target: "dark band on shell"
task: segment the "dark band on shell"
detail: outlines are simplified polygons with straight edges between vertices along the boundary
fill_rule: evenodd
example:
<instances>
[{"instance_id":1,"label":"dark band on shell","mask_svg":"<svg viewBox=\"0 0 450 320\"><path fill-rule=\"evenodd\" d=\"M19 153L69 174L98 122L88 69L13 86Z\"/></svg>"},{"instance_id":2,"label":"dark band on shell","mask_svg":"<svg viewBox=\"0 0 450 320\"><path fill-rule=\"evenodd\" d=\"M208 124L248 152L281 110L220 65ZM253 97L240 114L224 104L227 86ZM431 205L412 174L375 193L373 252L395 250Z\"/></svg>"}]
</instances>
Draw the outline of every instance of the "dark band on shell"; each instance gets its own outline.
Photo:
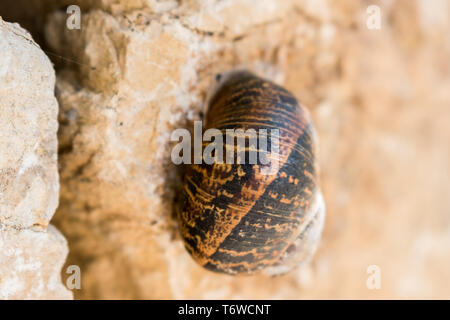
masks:
<instances>
[{"instance_id":1,"label":"dark band on shell","mask_svg":"<svg viewBox=\"0 0 450 320\"><path fill-rule=\"evenodd\" d=\"M308 111L301 107L293 95L282 87L247 72L235 72L226 77L220 77L221 84L210 100L204 129L215 128L225 133L227 129L267 129L279 129L279 161L277 173L269 175L260 174L262 164L236 164L221 163L189 165L185 173L183 196L177 211L180 229L186 248L197 262L209 270L231 274L250 274L262 271L268 274L278 274L286 272L303 262L308 261L317 247L324 220L324 205L317 178L316 143L314 128Z\"/></svg>"}]
</instances>

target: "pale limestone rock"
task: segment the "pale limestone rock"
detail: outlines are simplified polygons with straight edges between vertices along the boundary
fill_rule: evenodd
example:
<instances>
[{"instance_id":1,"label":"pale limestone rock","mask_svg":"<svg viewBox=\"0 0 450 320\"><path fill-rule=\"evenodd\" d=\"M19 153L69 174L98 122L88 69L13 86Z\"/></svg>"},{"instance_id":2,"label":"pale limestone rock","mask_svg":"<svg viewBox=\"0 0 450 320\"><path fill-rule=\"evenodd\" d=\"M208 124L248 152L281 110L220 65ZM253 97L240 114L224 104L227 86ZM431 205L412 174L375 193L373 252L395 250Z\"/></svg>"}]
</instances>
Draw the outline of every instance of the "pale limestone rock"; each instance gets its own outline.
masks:
<instances>
[{"instance_id":1,"label":"pale limestone rock","mask_svg":"<svg viewBox=\"0 0 450 320\"><path fill-rule=\"evenodd\" d=\"M72 295L61 282L60 271L68 252L66 239L51 224L46 231L35 231L27 229L17 229L5 227L0 228L0 299L71 299Z\"/></svg>"},{"instance_id":2,"label":"pale limestone rock","mask_svg":"<svg viewBox=\"0 0 450 320\"><path fill-rule=\"evenodd\" d=\"M45 229L57 206L59 186L57 170L57 146L56 133L58 125L57 120L58 107L54 92L55 75L49 60L27 32L16 25L7 23L0 19L0 51L2 55L0 70L0 135L0 224L12 227Z\"/></svg>"},{"instance_id":3,"label":"pale limestone rock","mask_svg":"<svg viewBox=\"0 0 450 320\"><path fill-rule=\"evenodd\" d=\"M54 94L55 77L53 68L48 58L25 30L14 24L7 23L0 19L0 50L2 58L0 62L0 135L0 299L10 299L71 298L72 294L60 282L60 270L67 254L67 243L54 227L48 225L58 204L57 140L56 135L58 126L57 119L58 106Z\"/></svg>"}]
</instances>

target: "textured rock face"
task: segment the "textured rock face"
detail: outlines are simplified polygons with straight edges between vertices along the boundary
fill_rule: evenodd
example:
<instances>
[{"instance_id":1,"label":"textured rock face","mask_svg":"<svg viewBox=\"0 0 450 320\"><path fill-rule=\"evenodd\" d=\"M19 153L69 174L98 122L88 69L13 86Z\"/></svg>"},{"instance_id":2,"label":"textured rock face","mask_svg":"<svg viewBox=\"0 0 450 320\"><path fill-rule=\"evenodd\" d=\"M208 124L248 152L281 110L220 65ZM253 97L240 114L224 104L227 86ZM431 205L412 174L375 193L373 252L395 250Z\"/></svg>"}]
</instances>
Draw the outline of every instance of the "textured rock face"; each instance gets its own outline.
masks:
<instances>
[{"instance_id":1,"label":"textured rock face","mask_svg":"<svg viewBox=\"0 0 450 320\"><path fill-rule=\"evenodd\" d=\"M450 151L449 106L450 68L449 7L447 1L412 1L378 2L381 10L381 30L369 30L366 25L368 3L357 1L234 0L224 1L143 1L111 0L49 1L44 5L39 0L26 2L48 15L44 34L50 48L67 60L54 59L60 68L57 81L57 97L60 103L59 160L61 179L60 205L54 221L68 239L70 248L68 264L80 265L82 274L82 289L75 293L78 298L449 298L450 276L448 269L450 262L449 177ZM170 133L177 127L190 127L192 121L198 119L216 74L236 67L244 67L284 85L310 109L319 137L322 186L327 207L327 220L320 248L312 264L295 272L276 278L257 276L236 278L211 273L199 268L184 249L172 216L179 180L177 169L170 161ZM65 27L67 14L59 9L64 4L80 4L82 16L81 30L70 30ZM369 265L377 265L381 271L381 290L369 290L366 284Z\"/></svg>"},{"instance_id":2,"label":"textured rock face","mask_svg":"<svg viewBox=\"0 0 450 320\"><path fill-rule=\"evenodd\" d=\"M245 280L247 291L240 289L238 279L208 272L197 266L184 248L172 216L176 190L180 181L177 169L171 162L169 137L173 129L190 125L186 122L198 119L206 96L214 82L215 74L236 67L245 67L281 83L287 75L289 56L295 57L305 42L315 41L310 31L299 23L309 20L306 14L293 8L294 3L271 1L255 5L254 1L232 1L227 4L213 3L205 7L198 2L191 2L160 12L144 8L121 14L119 8L83 12L81 31L62 28L67 16L59 11L51 15L45 32L53 50L66 57L76 57L79 68L69 64L59 75L57 88L60 105L60 129L61 205L55 220L69 238L78 239L70 244L69 264L80 264L84 276L79 298L205 298L293 296L297 289L259 292L253 288L259 281L272 282L274 286L285 286L292 280L251 277ZM335 59L322 61L324 72L335 64ZM298 69L306 74L309 67L306 62ZM308 62L312 53L305 53ZM321 45L329 46L325 39Z\"/></svg>"},{"instance_id":3,"label":"textured rock face","mask_svg":"<svg viewBox=\"0 0 450 320\"><path fill-rule=\"evenodd\" d=\"M56 138L58 105L54 93L55 75L49 60L27 32L15 24L9 24L0 19L0 50L2 57L0 68L0 151L0 298L13 299L32 298L71 298L71 293L65 289L60 280L60 270L67 254L67 243L54 227L46 228L58 205L59 185L57 167L57 142Z\"/></svg>"},{"instance_id":4,"label":"textured rock face","mask_svg":"<svg viewBox=\"0 0 450 320\"><path fill-rule=\"evenodd\" d=\"M26 229L19 230L11 228L0 228L0 299L70 299L72 295L61 283L60 273L67 254L67 243L63 236L50 224L45 232L37 232L32 230Z\"/></svg>"},{"instance_id":5,"label":"textured rock face","mask_svg":"<svg viewBox=\"0 0 450 320\"><path fill-rule=\"evenodd\" d=\"M431 177L426 168L432 165L438 172L448 172L449 131L445 126L448 78L430 67L426 60L439 61L447 72L449 43L435 39L430 30L438 34L446 29L445 19L434 19L449 8L423 8L422 3L398 3L382 6L382 30L366 29L366 7L357 2L303 1L189 1L176 2L104 1L94 4L82 0L82 30L69 30L63 27L67 16L62 12L51 13L46 28L46 38L54 51L78 62L64 65L58 80L58 97L61 106L60 159L62 183L61 204L56 221L69 239L71 250L68 263L80 265L84 273L82 289L77 292L79 298L306 298L449 297L445 286L450 280L443 263L448 263L449 248L440 244L448 240L448 195L442 175ZM171 165L169 135L174 128L188 126L197 119L217 73L239 67L243 67L282 83L310 108L318 130L323 187L329 214L321 247L312 265L278 278L259 276L236 278L210 273L198 267L184 250L172 215L179 179L176 166ZM382 290L368 290L366 268L377 264L382 270ZM419 224L426 211L427 220L419 228Z\"/></svg>"},{"instance_id":6,"label":"textured rock face","mask_svg":"<svg viewBox=\"0 0 450 320\"><path fill-rule=\"evenodd\" d=\"M0 49L2 53L2 62L0 71L1 117L0 148L1 152L0 163L0 186L1 190L0 203L0 224L8 226L19 226L24 229L32 227L45 229L57 206L59 185L57 170L56 154L57 142L56 137L57 125L57 102L53 92L55 77L54 72L47 57L32 40L29 34L19 27L1 21Z\"/></svg>"}]
</instances>

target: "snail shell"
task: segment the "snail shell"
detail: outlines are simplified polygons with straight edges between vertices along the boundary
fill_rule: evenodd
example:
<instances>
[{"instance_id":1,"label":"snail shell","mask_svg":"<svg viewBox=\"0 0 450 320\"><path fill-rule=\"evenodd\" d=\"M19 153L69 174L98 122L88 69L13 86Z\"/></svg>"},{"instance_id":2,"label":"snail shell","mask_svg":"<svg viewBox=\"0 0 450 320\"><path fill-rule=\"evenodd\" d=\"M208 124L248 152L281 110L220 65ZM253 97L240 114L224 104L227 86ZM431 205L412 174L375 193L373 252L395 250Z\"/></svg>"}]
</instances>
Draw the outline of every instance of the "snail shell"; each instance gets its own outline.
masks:
<instances>
[{"instance_id":1,"label":"snail shell","mask_svg":"<svg viewBox=\"0 0 450 320\"><path fill-rule=\"evenodd\" d=\"M301 107L293 95L282 87L244 71L239 71L222 78L210 101L206 116L205 129L215 128L223 132L227 129L279 129L279 165L275 174L261 175L259 171L263 167L256 164L229 164L225 163L201 164L190 164L185 172L182 197L177 212L180 230L185 246L195 260L206 269L229 274L251 274L259 272L272 275L284 273L309 260L315 251L324 224L325 208L317 177L318 170L315 157L316 141L314 128L307 110Z\"/></svg>"}]
</instances>

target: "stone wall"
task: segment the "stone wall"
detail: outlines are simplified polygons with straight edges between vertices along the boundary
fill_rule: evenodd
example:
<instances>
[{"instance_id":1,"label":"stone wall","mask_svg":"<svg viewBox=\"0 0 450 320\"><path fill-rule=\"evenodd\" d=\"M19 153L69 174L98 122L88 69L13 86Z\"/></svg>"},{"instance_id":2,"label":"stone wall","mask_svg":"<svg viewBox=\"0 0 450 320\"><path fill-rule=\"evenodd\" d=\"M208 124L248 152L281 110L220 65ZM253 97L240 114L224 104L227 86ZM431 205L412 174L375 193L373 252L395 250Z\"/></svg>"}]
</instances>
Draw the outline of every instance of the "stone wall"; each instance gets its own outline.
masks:
<instances>
[{"instance_id":1,"label":"stone wall","mask_svg":"<svg viewBox=\"0 0 450 320\"><path fill-rule=\"evenodd\" d=\"M449 208L450 131L449 126L450 74L449 3L435 0L431 6L424 1L299 1L293 0L241 1L169 1L81 0L30 2L45 22L32 31L43 43L57 67L56 94L59 104L59 165L61 182L60 203L54 222L68 240L70 250L66 265L80 265L83 288L74 292L76 298L220 298L275 299L331 298L449 298L450 229ZM234 68L246 68L284 85L310 110L317 129L320 142L321 181L327 207L327 219L320 249L311 264L289 274L273 278L261 276L233 277L211 273L196 265L183 247L173 215L173 207L180 182L179 171L170 161L170 134L174 128L191 126L204 110L204 103L216 74ZM66 28L67 15L63 4L79 4L82 15L80 31ZM382 17L381 30L371 30L366 27L367 7L372 4L380 5ZM382 273L381 290L368 290L366 268L371 265L378 265Z\"/></svg>"},{"instance_id":2,"label":"stone wall","mask_svg":"<svg viewBox=\"0 0 450 320\"><path fill-rule=\"evenodd\" d=\"M57 122L58 104L54 95L55 75L52 65L47 57L27 32L16 24L5 23L0 17L0 50L1 54L0 75L0 263L0 299L72 298L72 293L61 284L60 271L67 255L67 241L49 222L58 204L59 188L57 165Z\"/></svg>"}]
</instances>

